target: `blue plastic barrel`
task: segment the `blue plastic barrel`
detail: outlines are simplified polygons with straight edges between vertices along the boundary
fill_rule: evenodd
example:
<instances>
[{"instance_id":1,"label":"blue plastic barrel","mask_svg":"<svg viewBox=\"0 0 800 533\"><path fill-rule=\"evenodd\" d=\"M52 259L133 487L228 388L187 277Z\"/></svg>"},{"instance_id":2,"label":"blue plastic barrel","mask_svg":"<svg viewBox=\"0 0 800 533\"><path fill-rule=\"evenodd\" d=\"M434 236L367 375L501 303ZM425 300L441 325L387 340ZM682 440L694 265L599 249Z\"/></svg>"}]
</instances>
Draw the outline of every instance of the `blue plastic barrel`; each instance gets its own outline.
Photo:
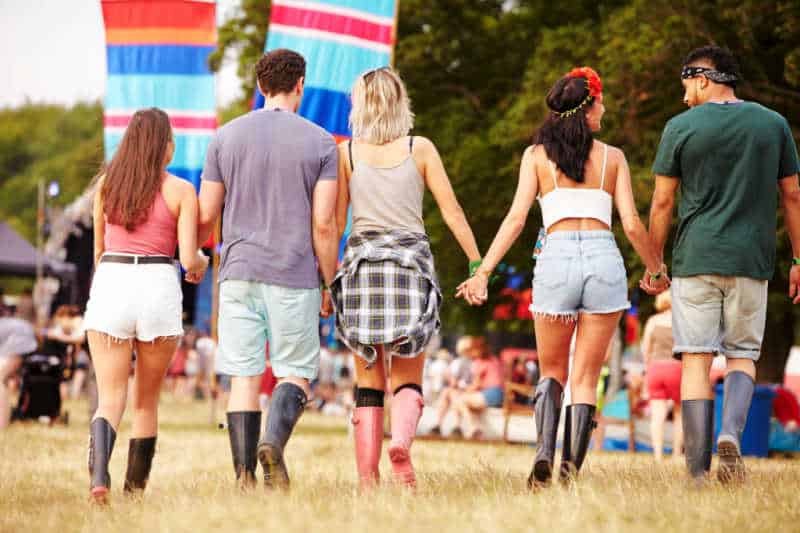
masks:
<instances>
[{"instance_id":1,"label":"blue plastic barrel","mask_svg":"<svg viewBox=\"0 0 800 533\"><path fill-rule=\"evenodd\" d=\"M767 457L769 448L770 419L772 411L772 403L775 395L771 387L767 385L756 385L741 442L742 455L762 457ZM714 444L714 449L716 453L716 440L721 428L722 418L722 411L724 403L724 388L722 384L716 386Z\"/></svg>"}]
</instances>

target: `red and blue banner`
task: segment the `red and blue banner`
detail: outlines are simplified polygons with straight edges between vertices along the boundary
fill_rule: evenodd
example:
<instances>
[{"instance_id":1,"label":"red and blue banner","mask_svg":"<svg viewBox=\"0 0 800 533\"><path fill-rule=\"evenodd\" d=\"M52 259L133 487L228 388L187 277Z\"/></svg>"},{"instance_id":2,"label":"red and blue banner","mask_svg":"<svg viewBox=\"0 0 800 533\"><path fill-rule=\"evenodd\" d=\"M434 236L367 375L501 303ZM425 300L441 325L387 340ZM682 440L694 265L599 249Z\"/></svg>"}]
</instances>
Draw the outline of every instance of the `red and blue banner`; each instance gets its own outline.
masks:
<instances>
[{"instance_id":1,"label":"red and blue banner","mask_svg":"<svg viewBox=\"0 0 800 533\"><path fill-rule=\"evenodd\" d=\"M390 64L395 37L396 0L272 0L271 5L270 22L265 51L281 48L291 49L305 56L307 67L304 96L299 113L327 130L339 139L350 137L348 119L351 107L349 94L356 77L366 71ZM256 109L264 106L264 97L257 93L254 105Z\"/></svg>"},{"instance_id":2,"label":"red and blue banner","mask_svg":"<svg viewBox=\"0 0 800 533\"><path fill-rule=\"evenodd\" d=\"M158 107L169 113L174 135L175 152L168 171L188 180L198 187L207 146L217 125L214 75L208 67L208 56L216 48L216 4L214 0L101 0L106 34L108 76L105 101L104 134L106 160L110 160L133 114L141 108Z\"/></svg>"}]
</instances>

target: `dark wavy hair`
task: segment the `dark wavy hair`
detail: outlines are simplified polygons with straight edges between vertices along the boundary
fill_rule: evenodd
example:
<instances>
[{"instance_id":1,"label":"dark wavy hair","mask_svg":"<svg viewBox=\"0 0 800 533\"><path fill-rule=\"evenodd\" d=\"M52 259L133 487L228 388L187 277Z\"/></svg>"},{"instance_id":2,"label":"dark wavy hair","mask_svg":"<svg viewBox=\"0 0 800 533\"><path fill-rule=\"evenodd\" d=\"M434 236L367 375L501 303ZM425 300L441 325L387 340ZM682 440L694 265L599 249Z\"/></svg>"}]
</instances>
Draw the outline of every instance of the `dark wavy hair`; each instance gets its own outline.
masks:
<instances>
[{"instance_id":1,"label":"dark wavy hair","mask_svg":"<svg viewBox=\"0 0 800 533\"><path fill-rule=\"evenodd\" d=\"M563 173L575 181L581 183L585 181L584 171L594 139L586 118L586 112L594 102L594 98L589 98L586 104L567 117L559 114L577 108L590 94L586 77L569 77L565 76L556 82L547 94L546 101L550 113L533 137L533 144L542 144L549 159L554 162Z\"/></svg>"},{"instance_id":2,"label":"dark wavy hair","mask_svg":"<svg viewBox=\"0 0 800 533\"><path fill-rule=\"evenodd\" d=\"M284 93L288 93L292 91L300 78L306 76L306 61L302 55L292 50L286 49L277 49L266 53L260 58L255 67L258 82L262 90L269 96Z\"/></svg>"}]
</instances>

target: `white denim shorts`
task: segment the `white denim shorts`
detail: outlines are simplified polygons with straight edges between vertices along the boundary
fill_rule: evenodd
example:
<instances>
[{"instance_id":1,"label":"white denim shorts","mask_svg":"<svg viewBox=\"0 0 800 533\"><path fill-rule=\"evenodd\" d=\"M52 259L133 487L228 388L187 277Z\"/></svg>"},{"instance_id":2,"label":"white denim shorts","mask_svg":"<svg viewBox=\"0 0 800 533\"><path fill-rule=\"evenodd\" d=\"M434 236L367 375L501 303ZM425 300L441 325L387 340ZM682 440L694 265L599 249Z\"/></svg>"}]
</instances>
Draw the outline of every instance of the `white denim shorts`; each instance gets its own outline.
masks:
<instances>
[{"instance_id":1,"label":"white denim shorts","mask_svg":"<svg viewBox=\"0 0 800 533\"><path fill-rule=\"evenodd\" d=\"M148 342L160 337L173 337L182 335L182 294L178 268L169 264L141 264L101 263L97 267L93 279L84 324L85 329L101 332L117 339L135 339Z\"/></svg>"},{"instance_id":2,"label":"white denim shorts","mask_svg":"<svg viewBox=\"0 0 800 533\"><path fill-rule=\"evenodd\" d=\"M712 275L700 275L688 277L673 277L671 288L674 344L673 351L678 359L682 353L713 353L735 358L759 360L766 319L768 282L744 277Z\"/></svg>"},{"instance_id":3,"label":"white denim shorts","mask_svg":"<svg viewBox=\"0 0 800 533\"><path fill-rule=\"evenodd\" d=\"M577 319L579 313L596 314L607 314L629 309L627 278L623 260L612 233L608 231L559 231L547 235L546 242L538 258L534 272L532 304L529 308L534 315L571 320Z\"/></svg>"}]
</instances>

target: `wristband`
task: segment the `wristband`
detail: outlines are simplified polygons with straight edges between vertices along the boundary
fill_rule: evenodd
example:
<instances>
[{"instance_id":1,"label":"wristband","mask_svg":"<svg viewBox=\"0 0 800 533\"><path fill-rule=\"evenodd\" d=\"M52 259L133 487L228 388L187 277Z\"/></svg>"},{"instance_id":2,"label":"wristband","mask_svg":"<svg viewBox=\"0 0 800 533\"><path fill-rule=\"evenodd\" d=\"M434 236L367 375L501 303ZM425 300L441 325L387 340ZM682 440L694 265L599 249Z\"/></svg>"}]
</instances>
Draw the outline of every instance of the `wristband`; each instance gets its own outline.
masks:
<instances>
[{"instance_id":1,"label":"wristband","mask_svg":"<svg viewBox=\"0 0 800 533\"><path fill-rule=\"evenodd\" d=\"M796 257L795 256L792 260L792 264L795 265L800 265L800 258Z\"/></svg>"},{"instance_id":2,"label":"wristband","mask_svg":"<svg viewBox=\"0 0 800 533\"><path fill-rule=\"evenodd\" d=\"M329 291L330 289L330 288L323 280L321 283L320 289L323 291Z\"/></svg>"},{"instance_id":3,"label":"wristband","mask_svg":"<svg viewBox=\"0 0 800 533\"><path fill-rule=\"evenodd\" d=\"M469 273L470 277L474 276L477 272L482 263L482 259L477 259L479 260L470 261L468 265Z\"/></svg>"}]
</instances>

